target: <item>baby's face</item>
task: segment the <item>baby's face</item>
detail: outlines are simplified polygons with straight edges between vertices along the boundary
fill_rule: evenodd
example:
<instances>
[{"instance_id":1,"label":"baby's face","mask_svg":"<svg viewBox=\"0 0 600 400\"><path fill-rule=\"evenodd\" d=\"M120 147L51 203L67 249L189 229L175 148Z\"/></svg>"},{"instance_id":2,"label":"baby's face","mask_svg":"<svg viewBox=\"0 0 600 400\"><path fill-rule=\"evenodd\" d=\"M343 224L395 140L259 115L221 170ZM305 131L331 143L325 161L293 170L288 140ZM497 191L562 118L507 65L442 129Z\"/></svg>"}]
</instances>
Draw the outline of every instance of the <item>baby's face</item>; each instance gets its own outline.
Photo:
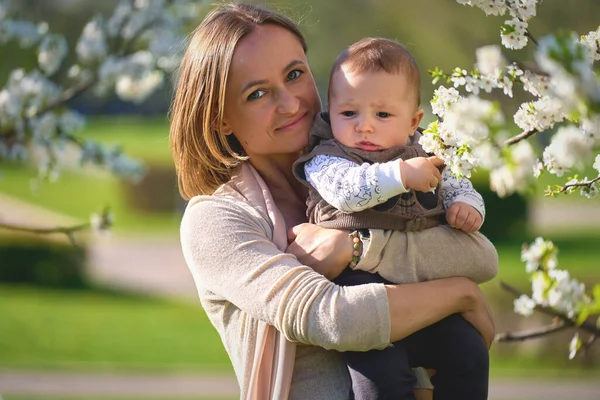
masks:
<instances>
[{"instance_id":1,"label":"baby's face","mask_svg":"<svg viewBox=\"0 0 600 400\"><path fill-rule=\"evenodd\" d=\"M399 74L390 74L384 71L378 72L364 72L356 73L348 71L343 67L332 76L331 89L328 105L332 129L335 139L344 145L368 151L376 151L406 145L419 123L423 112L416 107L414 96L404 76Z\"/></svg>"}]
</instances>

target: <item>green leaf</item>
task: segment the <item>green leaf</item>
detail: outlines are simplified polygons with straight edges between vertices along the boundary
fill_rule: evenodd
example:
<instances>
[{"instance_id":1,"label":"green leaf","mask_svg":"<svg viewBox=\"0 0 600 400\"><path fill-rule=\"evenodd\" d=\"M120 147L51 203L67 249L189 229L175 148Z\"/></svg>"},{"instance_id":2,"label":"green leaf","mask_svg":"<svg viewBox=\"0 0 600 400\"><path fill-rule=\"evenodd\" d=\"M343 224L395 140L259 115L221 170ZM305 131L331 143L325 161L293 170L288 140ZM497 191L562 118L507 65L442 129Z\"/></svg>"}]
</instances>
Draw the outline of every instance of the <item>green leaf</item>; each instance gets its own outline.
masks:
<instances>
[{"instance_id":1,"label":"green leaf","mask_svg":"<svg viewBox=\"0 0 600 400\"><path fill-rule=\"evenodd\" d=\"M590 314L589 309L586 307L584 307L581 311L579 315L577 316L576 325L579 326L580 326L586 321Z\"/></svg>"},{"instance_id":2,"label":"green leaf","mask_svg":"<svg viewBox=\"0 0 600 400\"><path fill-rule=\"evenodd\" d=\"M515 26L508 24L504 24L500 26L501 32L502 35L507 35L516 31Z\"/></svg>"},{"instance_id":3,"label":"green leaf","mask_svg":"<svg viewBox=\"0 0 600 400\"><path fill-rule=\"evenodd\" d=\"M596 302L600 303L600 283L598 284L597 284L593 287L592 292L594 298Z\"/></svg>"}]
</instances>

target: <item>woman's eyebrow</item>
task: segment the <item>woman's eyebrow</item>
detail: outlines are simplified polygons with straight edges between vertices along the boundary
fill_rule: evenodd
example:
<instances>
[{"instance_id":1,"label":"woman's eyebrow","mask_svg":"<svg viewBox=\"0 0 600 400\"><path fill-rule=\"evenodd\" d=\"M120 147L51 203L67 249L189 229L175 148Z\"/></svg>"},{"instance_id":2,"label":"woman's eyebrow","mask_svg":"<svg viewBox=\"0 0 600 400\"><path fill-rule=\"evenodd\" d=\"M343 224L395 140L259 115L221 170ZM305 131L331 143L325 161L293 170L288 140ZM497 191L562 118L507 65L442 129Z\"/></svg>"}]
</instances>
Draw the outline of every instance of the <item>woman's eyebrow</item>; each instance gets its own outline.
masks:
<instances>
[{"instance_id":1,"label":"woman's eyebrow","mask_svg":"<svg viewBox=\"0 0 600 400\"><path fill-rule=\"evenodd\" d=\"M242 88L241 92L242 94L244 93L252 87L266 84L270 81L266 80L256 80L248 83ZM291 68L297 65L302 64L303 66L304 62L301 60L293 60L283 68L282 73L286 72Z\"/></svg>"}]
</instances>

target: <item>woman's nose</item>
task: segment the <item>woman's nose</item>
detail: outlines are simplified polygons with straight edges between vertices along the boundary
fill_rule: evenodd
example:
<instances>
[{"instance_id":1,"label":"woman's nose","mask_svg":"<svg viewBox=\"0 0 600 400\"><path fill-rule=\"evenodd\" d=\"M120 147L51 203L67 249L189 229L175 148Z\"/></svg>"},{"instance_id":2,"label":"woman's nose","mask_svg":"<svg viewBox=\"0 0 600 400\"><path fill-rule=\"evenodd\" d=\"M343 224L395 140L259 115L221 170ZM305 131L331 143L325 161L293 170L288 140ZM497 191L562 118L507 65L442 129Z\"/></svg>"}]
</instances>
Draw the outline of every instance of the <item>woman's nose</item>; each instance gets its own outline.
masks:
<instances>
[{"instance_id":1,"label":"woman's nose","mask_svg":"<svg viewBox=\"0 0 600 400\"><path fill-rule=\"evenodd\" d=\"M299 111L300 102L298 98L294 93L287 90L279 90L277 98L277 112L281 114L295 114Z\"/></svg>"}]
</instances>

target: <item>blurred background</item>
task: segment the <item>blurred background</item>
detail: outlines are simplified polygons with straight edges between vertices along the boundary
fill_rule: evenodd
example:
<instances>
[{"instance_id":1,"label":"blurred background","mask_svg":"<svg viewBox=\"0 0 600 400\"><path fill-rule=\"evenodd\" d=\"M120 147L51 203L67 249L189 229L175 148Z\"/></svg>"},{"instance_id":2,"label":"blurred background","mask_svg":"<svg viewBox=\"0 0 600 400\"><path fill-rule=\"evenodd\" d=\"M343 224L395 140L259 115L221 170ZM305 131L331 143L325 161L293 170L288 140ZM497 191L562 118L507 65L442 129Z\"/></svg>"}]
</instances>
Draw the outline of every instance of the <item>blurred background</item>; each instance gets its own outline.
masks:
<instances>
[{"instance_id":1,"label":"blurred background","mask_svg":"<svg viewBox=\"0 0 600 400\"><path fill-rule=\"evenodd\" d=\"M180 254L178 226L185 204L179 195L168 143L168 110L172 92L172 79L147 101L137 106L111 97L100 99L86 95L69 104L89 118L83 136L122 146L128 154L144 161L147 173L139 183L124 182L99 169L66 168L57 182L37 181L35 166L0 164L0 219L35 226L69 225L87 221L91 213L109 204L115 216L115 227L109 235L79 234L75 248L61 235L45 237L0 229L0 398L7 399L60 399L171 398L236 399L236 386L231 368L219 338L200 307L192 279ZM431 121L429 102L434 88L426 71L437 66L448 71L455 67L472 68L476 47L500 42L499 29L504 17L485 17L481 10L462 6L453 0L289 0L253 2L282 11L299 22L309 44L309 59L323 99L326 95L330 65L346 46L366 36L385 36L403 42L415 57L422 71L422 105ZM545 177L531 194L498 199L490 190L485 173L472 179L485 198L488 212L483 230L496 244L500 258L500 276L483 287L493 307L498 332L523 329L550 323L552 319L538 314L526 319L513 313L513 296L500 288L500 279L528 292L530 287L520 255L521 244L541 235L559 245L559 264L589 286L600 281L600 202L579 197L544 198L543 189L553 181ZM600 345L568 361L568 344L573 332L569 330L546 338L522 343L496 344L492 351L492 399L556 399L560 398L600 399ZM116 0L21 0L15 3L28 20L46 20L54 31L64 33L72 49L87 21L96 13L108 15L116 4ZM544 1L529 28L538 38L559 27L585 34L600 25L600 4L597 0ZM12 69L35 66L34 55L10 43L0 49L0 82L3 86ZM513 101L498 98L512 115L523 99L516 90ZM528 52L504 52L515 59L527 59Z\"/></svg>"}]
</instances>

